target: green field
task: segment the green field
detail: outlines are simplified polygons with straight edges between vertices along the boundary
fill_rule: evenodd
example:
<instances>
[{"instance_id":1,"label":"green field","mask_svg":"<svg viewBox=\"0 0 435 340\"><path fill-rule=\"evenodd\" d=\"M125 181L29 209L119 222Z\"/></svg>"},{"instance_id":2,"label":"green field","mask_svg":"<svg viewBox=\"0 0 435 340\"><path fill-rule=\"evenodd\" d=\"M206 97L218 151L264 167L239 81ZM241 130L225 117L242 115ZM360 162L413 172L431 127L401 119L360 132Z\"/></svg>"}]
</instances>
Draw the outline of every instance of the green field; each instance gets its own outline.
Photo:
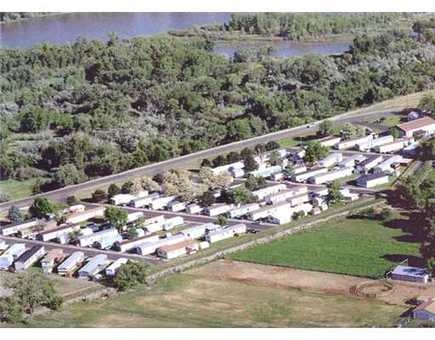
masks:
<instances>
[{"instance_id":1,"label":"green field","mask_svg":"<svg viewBox=\"0 0 435 340\"><path fill-rule=\"evenodd\" d=\"M0 181L0 192L7 194L11 199L17 199L22 198L28 196L32 194L32 189L37 179L32 179L20 181L11 179L9 180L4 180Z\"/></svg>"},{"instance_id":2,"label":"green field","mask_svg":"<svg viewBox=\"0 0 435 340\"><path fill-rule=\"evenodd\" d=\"M374 278L380 277L397 262L408 256L418 255L419 243L404 242L397 239L408 235L400 229L384 227L380 222L371 220L346 219L329 222L315 230L298 234L267 244L257 246L235 254L230 257L235 260L293 267L310 270L338 273Z\"/></svg>"}]
</instances>

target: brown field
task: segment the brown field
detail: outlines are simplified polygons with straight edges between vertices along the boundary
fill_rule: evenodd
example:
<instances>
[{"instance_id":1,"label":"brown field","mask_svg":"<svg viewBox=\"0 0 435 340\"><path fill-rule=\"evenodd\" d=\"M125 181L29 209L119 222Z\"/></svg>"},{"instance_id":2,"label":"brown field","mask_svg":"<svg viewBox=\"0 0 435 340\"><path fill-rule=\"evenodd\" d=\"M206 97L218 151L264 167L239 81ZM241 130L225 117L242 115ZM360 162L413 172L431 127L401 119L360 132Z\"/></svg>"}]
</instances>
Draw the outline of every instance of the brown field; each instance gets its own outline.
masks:
<instances>
[{"instance_id":1,"label":"brown field","mask_svg":"<svg viewBox=\"0 0 435 340\"><path fill-rule=\"evenodd\" d=\"M349 292L349 288L367 280L349 276L305 271L278 267L221 260L187 272L173 275L161 280L153 288L141 288L104 300L77 303L64 307L62 311L35 317L29 326L38 327L373 327L381 327L396 326L400 316L409 308L402 303L397 305L376 300L356 297Z\"/></svg>"}]
</instances>

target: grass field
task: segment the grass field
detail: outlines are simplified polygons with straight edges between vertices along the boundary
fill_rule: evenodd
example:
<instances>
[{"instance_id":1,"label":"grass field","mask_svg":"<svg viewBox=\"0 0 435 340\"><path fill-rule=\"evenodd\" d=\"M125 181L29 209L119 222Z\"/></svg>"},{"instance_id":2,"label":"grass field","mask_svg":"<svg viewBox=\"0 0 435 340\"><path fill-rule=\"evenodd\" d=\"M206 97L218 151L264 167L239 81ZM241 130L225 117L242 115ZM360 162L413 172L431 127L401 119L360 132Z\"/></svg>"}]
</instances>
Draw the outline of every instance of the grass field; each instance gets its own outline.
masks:
<instances>
[{"instance_id":1,"label":"grass field","mask_svg":"<svg viewBox=\"0 0 435 340\"><path fill-rule=\"evenodd\" d=\"M360 299L341 295L327 294L271 285L262 285L225 279L220 279L204 274L205 267L199 268L199 272L176 274L161 280L157 285L150 289L142 288L103 300L88 302L81 302L66 306L61 311L37 317L28 325L32 327L322 327L335 327L394 326L399 316L406 309L400 306L385 304L377 301Z\"/></svg>"},{"instance_id":2,"label":"grass field","mask_svg":"<svg viewBox=\"0 0 435 340\"><path fill-rule=\"evenodd\" d=\"M17 199L22 198L28 196L32 194L32 189L37 179L32 179L20 181L11 179L9 180L4 180L0 181L0 191L10 196L10 199Z\"/></svg>"},{"instance_id":3,"label":"grass field","mask_svg":"<svg viewBox=\"0 0 435 340\"><path fill-rule=\"evenodd\" d=\"M401 240L406 238L406 234L401 229L384 227L380 222L371 220L344 219L328 222L327 225L319 226L318 230L298 234L264 245L260 245L232 255L232 259L243 261L292 267L311 270L346 274L374 278L380 277L397 262L408 256L418 256L419 243L405 242Z\"/></svg>"}]
</instances>

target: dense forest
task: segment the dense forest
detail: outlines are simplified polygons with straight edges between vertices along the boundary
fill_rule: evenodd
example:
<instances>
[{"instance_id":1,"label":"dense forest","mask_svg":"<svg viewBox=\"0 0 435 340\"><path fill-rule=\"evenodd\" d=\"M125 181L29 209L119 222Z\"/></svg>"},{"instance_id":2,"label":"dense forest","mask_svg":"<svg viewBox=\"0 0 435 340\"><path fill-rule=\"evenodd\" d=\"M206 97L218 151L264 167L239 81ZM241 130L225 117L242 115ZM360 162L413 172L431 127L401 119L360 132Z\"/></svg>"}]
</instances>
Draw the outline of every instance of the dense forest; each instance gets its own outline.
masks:
<instances>
[{"instance_id":1,"label":"dense forest","mask_svg":"<svg viewBox=\"0 0 435 340\"><path fill-rule=\"evenodd\" d=\"M309 55L295 58L273 58L265 51L253 53L241 52L229 60L212 52L212 42L199 38L177 38L165 36L120 40L113 34L107 42L79 40L71 44L62 46L44 44L28 49L0 49L0 178L26 179L34 177L43 178L48 183L37 183L35 191L54 188L117 172L206 148L302 124L395 96L432 88L435 80L435 46L417 41L405 34L396 32L372 36L358 36L347 52L340 56Z\"/></svg>"}]
</instances>

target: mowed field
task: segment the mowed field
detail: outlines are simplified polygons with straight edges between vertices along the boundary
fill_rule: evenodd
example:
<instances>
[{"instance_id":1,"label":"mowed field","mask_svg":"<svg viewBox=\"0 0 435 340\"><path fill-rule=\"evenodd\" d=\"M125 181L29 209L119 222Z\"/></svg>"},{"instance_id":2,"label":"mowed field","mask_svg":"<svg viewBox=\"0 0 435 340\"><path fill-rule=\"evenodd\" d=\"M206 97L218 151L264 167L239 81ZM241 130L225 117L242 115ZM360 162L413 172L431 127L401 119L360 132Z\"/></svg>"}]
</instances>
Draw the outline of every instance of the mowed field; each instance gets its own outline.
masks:
<instances>
[{"instance_id":1,"label":"mowed field","mask_svg":"<svg viewBox=\"0 0 435 340\"><path fill-rule=\"evenodd\" d=\"M317 287L317 282L325 282L324 278L340 291L334 292L327 292L312 290L292 284L297 281L307 283L307 278L312 272L298 273L289 268L280 268L228 261L217 261L181 274L175 274L161 280L152 288L141 288L103 300L77 303L63 307L61 311L35 317L27 326L36 327L365 327L382 327L395 326L401 314L406 311L406 307L373 300L367 300L349 296L348 289L351 284L358 283L360 279L331 274L318 273L323 276L310 284ZM256 278L249 279L252 272ZM294 277L299 274L299 281Z\"/></svg>"},{"instance_id":2,"label":"mowed field","mask_svg":"<svg viewBox=\"0 0 435 340\"><path fill-rule=\"evenodd\" d=\"M336 273L373 278L380 278L398 262L409 256L414 258L418 256L419 242L408 242L409 235L398 228L386 227L380 221L355 219L343 219L330 221L315 230L293 235L267 244L257 246L235 254L230 257L235 260L305 269L310 270Z\"/></svg>"}]
</instances>

